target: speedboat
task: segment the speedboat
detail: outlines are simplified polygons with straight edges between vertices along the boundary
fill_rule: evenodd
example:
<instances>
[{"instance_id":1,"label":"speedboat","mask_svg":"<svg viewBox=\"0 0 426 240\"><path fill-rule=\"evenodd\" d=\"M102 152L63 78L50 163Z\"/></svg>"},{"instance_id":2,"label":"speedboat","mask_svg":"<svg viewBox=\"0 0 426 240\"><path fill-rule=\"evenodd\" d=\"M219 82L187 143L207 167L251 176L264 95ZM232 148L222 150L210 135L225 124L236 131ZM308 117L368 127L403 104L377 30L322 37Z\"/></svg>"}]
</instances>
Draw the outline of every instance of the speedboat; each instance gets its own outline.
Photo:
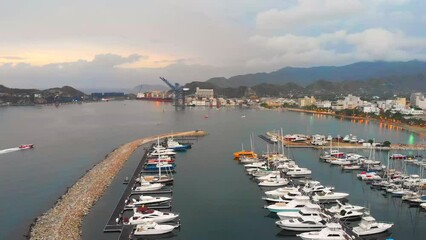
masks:
<instances>
[{"instance_id":1,"label":"speedboat","mask_svg":"<svg viewBox=\"0 0 426 240\"><path fill-rule=\"evenodd\" d=\"M342 228L342 226L338 223L327 223L325 228L318 232L318 231L302 233L297 235L299 237L304 240L344 240L351 239L348 235Z\"/></svg>"},{"instance_id":2,"label":"speedboat","mask_svg":"<svg viewBox=\"0 0 426 240\"><path fill-rule=\"evenodd\" d=\"M306 206L301 209L297 212L279 212L277 213L278 217L282 220L285 220L297 218L305 216L320 216L321 212L321 207L317 204L307 204Z\"/></svg>"},{"instance_id":3,"label":"speedboat","mask_svg":"<svg viewBox=\"0 0 426 240\"><path fill-rule=\"evenodd\" d=\"M324 190L320 192L316 192L313 196L313 199L316 201L333 201L345 198L350 195L348 193L336 192L333 191L329 189L324 189Z\"/></svg>"},{"instance_id":4,"label":"speedboat","mask_svg":"<svg viewBox=\"0 0 426 240\"><path fill-rule=\"evenodd\" d=\"M126 200L126 206L131 207L133 207L142 205L159 204L170 202L172 199L169 197L157 197L141 195L138 200L134 199L130 200L132 201Z\"/></svg>"},{"instance_id":5,"label":"speedboat","mask_svg":"<svg viewBox=\"0 0 426 240\"><path fill-rule=\"evenodd\" d=\"M136 228L133 233L136 236L155 235L158 235L168 233L174 230L177 226L162 224L160 225L153 221L148 221L140 225L139 223L136 227Z\"/></svg>"},{"instance_id":6,"label":"speedboat","mask_svg":"<svg viewBox=\"0 0 426 240\"><path fill-rule=\"evenodd\" d=\"M361 166L357 165L355 165L349 164L351 165L346 165L342 166L342 169L345 170L357 170L361 169Z\"/></svg>"},{"instance_id":7,"label":"speedboat","mask_svg":"<svg viewBox=\"0 0 426 240\"><path fill-rule=\"evenodd\" d=\"M287 203L276 203L272 205L270 205L266 207L269 211L274 212L286 212L290 211L297 212L302 208L306 206L307 204L311 203L309 197L307 196L300 196L295 199L294 199Z\"/></svg>"},{"instance_id":8,"label":"speedboat","mask_svg":"<svg viewBox=\"0 0 426 240\"><path fill-rule=\"evenodd\" d=\"M298 188L296 187L281 187L283 188L278 188L274 190L268 191L265 192L266 196L271 197L282 197L286 195L288 193L294 191L298 191Z\"/></svg>"},{"instance_id":9,"label":"speedboat","mask_svg":"<svg viewBox=\"0 0 426 240\"><path fill-rule=\"evenodd\" d=\"M274 187L287 185L289 183L288 179L279 177L275 179L266 180L259 183L258 185L262 187Z\"/></svg>"},{"instance_id":10,"label":"speedboat","mask_svg":"<svg viewBox=\"0 0 426 240\"><path fill-rule=\"evenodd\" d=\"M343 204L339 201L338 200L336 201L337 205L327 209L329 212L334 213L338 213L342 211L342 210L351 211L363 211L364 209L364 207L354 205L348 204L350 203Z\"/></svg>"},{"instance_id":11,"label":"speedboat","mask_svg":"<svg viewBox=\"0 0 426 240\"><path fill-rule=\"evenodd\" d=\"M355 233L359 236L369 235L381 233L386 231L392 227L394 223L377 222L373 217L369 216L363 216L359 225L353 228L354 233Z\"/></svg>"},{"instance_id":12,"label":"speedboat","mask_svg":"<svg viewBox=\"0 0 426 240\"><path fill-rule=\"evenodd\" d=\"M23 144L19 146L19 149L29 149L34 148L34 144Z\"/></svg>"},{"instance_id":13,"label":"speedboat","mask_svg":"<svg viewBox=\"0 0 426 240\"><path fill-rule=\"evenodd\" d=\"M134 187L133 190L135 192L142 192L155 191L159 190L165 186L164 184L160 183L151 183L146 181L142 181L140 184L140 186Z\"/></svg>"},{"instance_id":14,"label":"speedboat","mask_svg":"<svg viewBox=\"0 0 426 240\"><path fill-rule=\"evenodd\" d=\"M127 219L124 220L124 224L128 224L133 225L141 224L149 220L153 221L157 223L162 223L176 220L179 216L179 214L164 212L159 211L150 209L146 207L138 207L133 209L134 210L134 214L131 218Z\"/></svg>"},{"instance_id":15,"label":"speedboat","mask_svg":"<svg viewBox=\"0 0 426 240\"><path fill-rule=\"evenodd\" d=\"M281 228L286 230L303 232L304 231L317 231L326 227L326 223L327 223L322 217L318 216L303 216L295 219L281 220L277 221L276 224L277 225Z\"/></svg>"}]
</instances>

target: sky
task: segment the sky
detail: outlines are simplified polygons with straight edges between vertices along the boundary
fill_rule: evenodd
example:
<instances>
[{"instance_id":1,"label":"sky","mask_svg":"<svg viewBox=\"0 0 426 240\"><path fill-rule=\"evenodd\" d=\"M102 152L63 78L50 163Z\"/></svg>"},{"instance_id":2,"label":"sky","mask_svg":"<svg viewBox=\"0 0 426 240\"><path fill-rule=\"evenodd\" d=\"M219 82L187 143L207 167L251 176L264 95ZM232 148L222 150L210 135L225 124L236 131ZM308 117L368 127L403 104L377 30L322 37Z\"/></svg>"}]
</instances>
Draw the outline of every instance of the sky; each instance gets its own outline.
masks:
<instances>
[{"instance_id":1,"label":"sky","mask_svg":"<svg viewBox=\"0 0 426 240\"><path fill-rule=\"evenodd\" d=\"M34 1L0 0L0 83L10 87L33 88L44 88L69 85L79 88L132 88L139 84L162 84L158 77L162 76L174 82L204 81L212 77L228 77L240 74L273 71L287 66L300 67L342 65L360 61L391 61L426 60L426 1L422 0L213 0L127 0L123 1L109 0L52 0Z\"/></svg>"}]
</instances>

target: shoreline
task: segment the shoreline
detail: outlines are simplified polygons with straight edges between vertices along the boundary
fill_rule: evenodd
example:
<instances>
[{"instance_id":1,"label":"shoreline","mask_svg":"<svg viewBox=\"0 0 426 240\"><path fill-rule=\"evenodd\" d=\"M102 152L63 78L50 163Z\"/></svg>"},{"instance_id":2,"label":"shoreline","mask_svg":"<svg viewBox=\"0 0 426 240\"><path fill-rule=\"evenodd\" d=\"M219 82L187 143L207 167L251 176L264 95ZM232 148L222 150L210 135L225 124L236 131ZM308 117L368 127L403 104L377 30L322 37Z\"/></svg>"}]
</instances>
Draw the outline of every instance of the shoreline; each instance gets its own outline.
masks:
<instances>
[{"instance_id":1,"label":"shoreline","mask_svg":"<svg viewBox=\"0 0 426 240\"><path fill-rule=\"evenodd\" d=\"M207 135L207 132L195 130L195 131L180 132L171 134L163 134L137 139L119 146L111 152L101 161L95 165L81 177L70 187L68 187L65 193L59 197L54 206L40 216L31 224L27 238L32 240L61 239L67 240L72 239L81 239L81 225L84 217L96 203L106 190L113 180L132 154L141 146L147 143L155 141L158 138L190 136L191 137L199 137Z\"/></svg>"},{"instance_id":2,"label":"shoreline","mask_svg":"<svg viewBox=\"0 0 426 240\"><path fill-rule=\"evenodd\" d=\"M352 116L339 115L334 113L326 112L321 112L310 110L301 109L293 108L283 108L283 110L285 110L295 112L300 112L307 113L324 115L333 116L339 118L355 120L358 120L373 121L379 124L389 124L387 125L398 127L404 130L412 132L424 137L425 135L426 137L426 128L421 127L417 126L413 126L403 123L398 123L387 120L379 120L375 118L366 117Z\"/></svg>"}]
</instances>

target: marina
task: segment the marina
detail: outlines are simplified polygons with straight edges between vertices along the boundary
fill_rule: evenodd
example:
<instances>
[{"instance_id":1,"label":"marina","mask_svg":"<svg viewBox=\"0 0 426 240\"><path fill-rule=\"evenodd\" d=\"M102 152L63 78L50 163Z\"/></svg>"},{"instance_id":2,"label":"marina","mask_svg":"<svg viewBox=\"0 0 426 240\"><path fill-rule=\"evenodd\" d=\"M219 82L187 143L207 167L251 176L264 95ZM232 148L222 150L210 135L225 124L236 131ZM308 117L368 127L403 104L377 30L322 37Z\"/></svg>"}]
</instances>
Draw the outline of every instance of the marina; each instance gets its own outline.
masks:
<instances>
[{"instance_id":1,"label":"marina","mask_svg":"<svg viewBox=\"0 0 426 240\"><path fill-rule=\"evenodd\" d=\"M279 219L267 217L269 211L263 208L265 201L261 199L263 193L258 186L248 179L245 170L238 164L229 160L234 152L240 150L240 143L250 147L249 135L252 131L257 135L282 127L284 132L303 132L313 134L320 132L329 133L334 136L346 132L356 132L358 136L367 139L375 138L379 141L390 140L394 142L408 143L413 137L409 132L381 129L374 124L358 125L348 121L337 121L332 118L317 118L297 113L247 110L211 110L207 109L187 110L184 114L165 107L155 108L153 104L142 102L133 103L129 101L123 109L123 103L94 104L72 105L59 109L62 123L67 123L67 117L81 114L82 109L86 112L96 112L98 115L85 115L86 120L73 122L82 128L89 123L99 124L99 129L93 129L84 135L73 135L75 128L64 128L67 134L58 140L42 123L46 121L45 117L40 116L41 111L30 110L34 123L44 127L30 130L21 122L23 137L27 131L34 131L37 135L47 135L43 140L29 139L25 142L34 143L36 147L30 151L18 151L2 155L3 167L0 175L4 183L13 181L34 196L31 200L3 183L2 188L14 194L5 195L1 203L4 207L2 214L15 216L1 226L0 236L5 239L21 239L21 232L26 232L28 225L22 226L20 231L15 228L21 226L14 221L30 223L39 214L35 211L45 212L53 204L45 199L55 199L63 194L63 189L70 186L107 153L129 139L136 139L140 135L155 135L162 132L169 132L173 129L204 129L209 132L208 136L197 142L195 147L189 151L176 154L180 160L174 176L176 183L173 187L173 210L181 214L182 229L175 234L163 236L168 239L218 239L222 238L245 239L301 239L284 231L274 224ZM372 215L379 221L389 221L395 223L391 230L393 239L423 239L426 212L420 207L410 207L400 199L377 190L357 179L355 171L342 171L341 167L318 160L321 150L310 148L290 148L290 152L285 154L296 160L300 167L312 170L311 177L326 186L334 186L336 192L349 192L348 201L354 205L368 207ZM82 224L82 239L93 239L117 240L121 234L123 238L129 236L131 229L124 228L122 232L103 233L104 228L127 186L122 182L126 177L131 178L145 152L141 147L129 160L115 178L104 194L86 216ZM4 146L16 146L22 143L22 137L13 137L9 139L0 139ZM253 144L258 154L266 152L266 142L256 137ZM16 122L23 110L17 107L10 114L11 119L5 118L4 121ZM376 151L376 159L386 164L387 151ZM24 169L21 164L29 165L32 170L21 174L14 166ZM412 163L407 162L407 168L412 175L417 172ZM405 155L426 155L422 152L399 151ZM143 116L146 122L134 121L135 110L137 115ZM71 149L68 144L72 137L85 140L74 142ZM358 154L368 156L369 150L355 149ZM117 119L112 118L109 114L111 110L118 111ZM66 167L69 174L53 174ZM422 143L422 138L415 135L413 143ZM47 185L41 176L49 176ZM46 152L55 157L46 159ZM395 164L402 164L402 160L395 160ZM204 120L205 114L209 114L209 120ZM30 216L27 221L22 220L25 216ZM246 228L254 224L257 228ZM49 125L61 124L55 122ZM13 207L17 203L19 208ZM240 115L246 116L243 120Z\"/></svg>"}]
</instances>

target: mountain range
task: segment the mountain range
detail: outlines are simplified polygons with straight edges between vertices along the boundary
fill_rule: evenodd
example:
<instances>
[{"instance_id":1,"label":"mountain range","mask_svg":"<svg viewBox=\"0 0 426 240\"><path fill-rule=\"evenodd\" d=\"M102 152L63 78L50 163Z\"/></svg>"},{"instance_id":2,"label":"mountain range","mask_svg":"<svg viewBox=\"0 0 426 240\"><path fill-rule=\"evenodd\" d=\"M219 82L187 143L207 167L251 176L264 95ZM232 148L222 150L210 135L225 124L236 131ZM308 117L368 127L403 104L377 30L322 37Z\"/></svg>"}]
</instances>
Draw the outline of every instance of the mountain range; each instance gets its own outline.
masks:
<instances>
[{"instance_id":1,"label":"mountain range","mask_svg":"<svg viewBox=\"0 0 426 240\"><path fill-rule=\"evenodd\" d=\"M359 62L343 66L327 66L304 68L287 67L268 73L260 73L239 75L228 78L218 77L207 80L210 83L221 88L246 86L251 87L263 83L280 85L291 82L295 83L301 86L306 86L318 80L325 80L331 82L336 82L373 79L404 78L408 76L415 76L419 74L426 74L426 62L414 60L406 62L386 62L382 61L372 62Z\"/></svg>"},{"instance_id":2,"label":"mountain range","mask_svg":"<svg viewBox=\"0 0 426 240\"><path fill-rule=\"evenodd\" d=\"M325 99L331 99L341 95L352 94L362 96L379 96L386 97L395 95L408 96L413 92L426 92L426 62L414 60L406 62L360 62L342 66L330 66L303 68L286 67L279 70L268 73L260 73L241 75L228 78L212 78L204 82L194 82L184 85L191 89L190 93L194 92L196 87L214 89L217 96L230 97L242 97L250 95L254 93L260 97L298 97L306 95L320 96Z\"/></svg>"}]
</instances>

